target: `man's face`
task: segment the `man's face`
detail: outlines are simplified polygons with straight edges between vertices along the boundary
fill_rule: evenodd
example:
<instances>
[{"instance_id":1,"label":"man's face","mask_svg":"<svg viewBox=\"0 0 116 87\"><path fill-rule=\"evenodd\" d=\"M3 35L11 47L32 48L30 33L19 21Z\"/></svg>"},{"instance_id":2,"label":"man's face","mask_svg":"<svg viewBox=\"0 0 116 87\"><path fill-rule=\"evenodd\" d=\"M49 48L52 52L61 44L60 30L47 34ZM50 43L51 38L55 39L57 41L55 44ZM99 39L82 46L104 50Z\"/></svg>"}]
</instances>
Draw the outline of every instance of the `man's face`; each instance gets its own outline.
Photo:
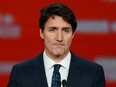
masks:
<instances>
[{"instance_id":1,"label":"man's face","mask_svg":"<svg viewBox=\"0 0 116 87\"><path fill-rule=\"evenodd\" d=\"M62 17L58 16L53 16L55 17L50 17L46 23L45 26L43 33L40 28L40 35L41 37L44 41L45 47L45 51L47 55L48 56L52 58L55 56L59 57L60 56L64 57L68 54L70 45L71 45L72 40L74 35L72 31L72 27L68 22L64 21Z\"/></svg>"}]
</instances>

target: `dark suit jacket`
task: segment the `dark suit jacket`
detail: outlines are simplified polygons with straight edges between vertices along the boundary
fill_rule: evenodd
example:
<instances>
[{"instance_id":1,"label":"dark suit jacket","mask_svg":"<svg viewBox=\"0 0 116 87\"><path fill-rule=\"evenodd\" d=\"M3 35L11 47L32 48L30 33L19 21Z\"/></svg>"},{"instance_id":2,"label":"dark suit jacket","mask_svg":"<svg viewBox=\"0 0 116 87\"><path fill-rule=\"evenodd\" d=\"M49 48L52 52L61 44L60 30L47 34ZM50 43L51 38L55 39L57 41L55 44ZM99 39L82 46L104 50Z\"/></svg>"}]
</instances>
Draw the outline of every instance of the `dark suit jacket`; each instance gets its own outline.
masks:
<instances>
[{"instance_id":1,"label":"dark suit jacket","mask_svg":"<svg viewBox=\"0 0 116 87\"><path fill-rule=\"evenodd\" d=\"M105 87L105 83L104 74L103 70L101 66L95 63L90 62L84 59L80 58L76 56L72 53L71 54L71 62L70 66L69 73L67 81L67 86L65 87ZM43 53L40 54L40 55L35 58L32 59L28 61L18 64L14 65L11 73L9 82L8 87L48 87L45 72L43 60Z\"/></svg>"}]
</instances>

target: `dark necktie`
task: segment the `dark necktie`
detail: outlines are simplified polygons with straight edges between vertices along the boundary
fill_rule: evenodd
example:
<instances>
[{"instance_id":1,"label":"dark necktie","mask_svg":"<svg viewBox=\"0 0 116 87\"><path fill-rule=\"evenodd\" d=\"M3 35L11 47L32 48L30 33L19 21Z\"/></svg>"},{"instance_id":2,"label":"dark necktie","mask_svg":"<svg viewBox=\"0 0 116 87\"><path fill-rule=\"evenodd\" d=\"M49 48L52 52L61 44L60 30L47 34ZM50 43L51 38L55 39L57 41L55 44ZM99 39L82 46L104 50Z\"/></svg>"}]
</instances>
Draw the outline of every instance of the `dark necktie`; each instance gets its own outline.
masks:
<instances>
[{"instance_id":1,"label":"dark necktie","mask_svg":"<svg viewBox=\"0 0 116 87\"><path fill-rule=\"evenodd\" d=\"M54 69L52 77L52 83L51 87L61 87L61 82L60 84L61 80L61 79L59 71L61 65L59 64L55 64L54 67Z\"/></svg>"}]
</instances>

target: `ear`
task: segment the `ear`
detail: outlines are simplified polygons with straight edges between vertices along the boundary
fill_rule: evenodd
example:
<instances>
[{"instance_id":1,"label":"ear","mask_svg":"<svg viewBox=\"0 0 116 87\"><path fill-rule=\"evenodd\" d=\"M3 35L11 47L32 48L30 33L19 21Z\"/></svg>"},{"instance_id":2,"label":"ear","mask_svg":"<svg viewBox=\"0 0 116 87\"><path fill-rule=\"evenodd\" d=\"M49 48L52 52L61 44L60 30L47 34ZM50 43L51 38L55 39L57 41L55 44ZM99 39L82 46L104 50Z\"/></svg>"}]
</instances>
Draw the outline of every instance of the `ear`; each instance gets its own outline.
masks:
<instances>
[{"instance_id":1,"label":"ear","mask_svg":"<svg viewBox=\"0 0 116 87\"><path fill-rule=\"evenodd\" d=\"M73 39L75 35L75 31L72 36L72 40Z\"/></svg>"},{"instance_id":2,"label":"ear","mask_svg":"<svg viewBox=\"0 0 116 87\"><path fill-rule=\"evenodd\" d=\"M43 40L44 39L44 35L42 31L42 29L40 29L40 36Z\"/></svg>"}]
</instances>

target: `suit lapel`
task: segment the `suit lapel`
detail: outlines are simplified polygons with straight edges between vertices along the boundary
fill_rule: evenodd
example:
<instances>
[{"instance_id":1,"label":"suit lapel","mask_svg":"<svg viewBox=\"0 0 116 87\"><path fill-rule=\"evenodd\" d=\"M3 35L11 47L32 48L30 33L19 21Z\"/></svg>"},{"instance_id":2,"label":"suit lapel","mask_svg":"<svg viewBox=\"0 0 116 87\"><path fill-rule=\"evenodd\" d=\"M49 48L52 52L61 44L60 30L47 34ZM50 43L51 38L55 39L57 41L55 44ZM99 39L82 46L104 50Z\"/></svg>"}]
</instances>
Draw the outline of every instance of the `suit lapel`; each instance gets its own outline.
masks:
<instances>
[{"instance_id":1,"label":"suit lapel","mask_svg":"<svg viewBox=\"0 0 116 87\"><path fill-rule=\"evenodd\" d=\"M78 85L82 75L83 75L84 72L81 68L81 66L80 59L73 54L71 52L71 61L70 65L69 72L67 80L67 87L78 87Z\"/></svg>"},{"instance_id":2,"label":"suit lapel","mask_svg":"<svg viewBox=\"0 0 116 87\"><path fill-rule=\"evenodd\" d=\"M44 67L43 58L43 54L43 53L39 55L41 56L39 56L35 59L35 63L33 69L34 67L33 71L34 70L32 75L33 75L35 83L37 84L37 87L48 87L47 82L45 71Z\"/></svg>"},{"instance_id":3,"label":"suit lapel","mask_svg":"<svg viewBox=\"0 0 116 87\"><path fill-rule=\"evenodd\" d=\"M84 69L83 71L81 67L82 65L80 60L81 59L75 56L75 55L71 53L71 61L70 65L69 72L67 80L67 85L66 83L67 86L65 87L78 87L78 85L82 75L83 75L84 71ZM32 68L33 72L32 70L32 75L35 83L36 83L37 86L35 87L48 87L46 76L44 67L43 56L43 52L41 55L34 59L36 60L32 63L35 63L33 64L34 66Z\"/></svg>"}]
</instances>

